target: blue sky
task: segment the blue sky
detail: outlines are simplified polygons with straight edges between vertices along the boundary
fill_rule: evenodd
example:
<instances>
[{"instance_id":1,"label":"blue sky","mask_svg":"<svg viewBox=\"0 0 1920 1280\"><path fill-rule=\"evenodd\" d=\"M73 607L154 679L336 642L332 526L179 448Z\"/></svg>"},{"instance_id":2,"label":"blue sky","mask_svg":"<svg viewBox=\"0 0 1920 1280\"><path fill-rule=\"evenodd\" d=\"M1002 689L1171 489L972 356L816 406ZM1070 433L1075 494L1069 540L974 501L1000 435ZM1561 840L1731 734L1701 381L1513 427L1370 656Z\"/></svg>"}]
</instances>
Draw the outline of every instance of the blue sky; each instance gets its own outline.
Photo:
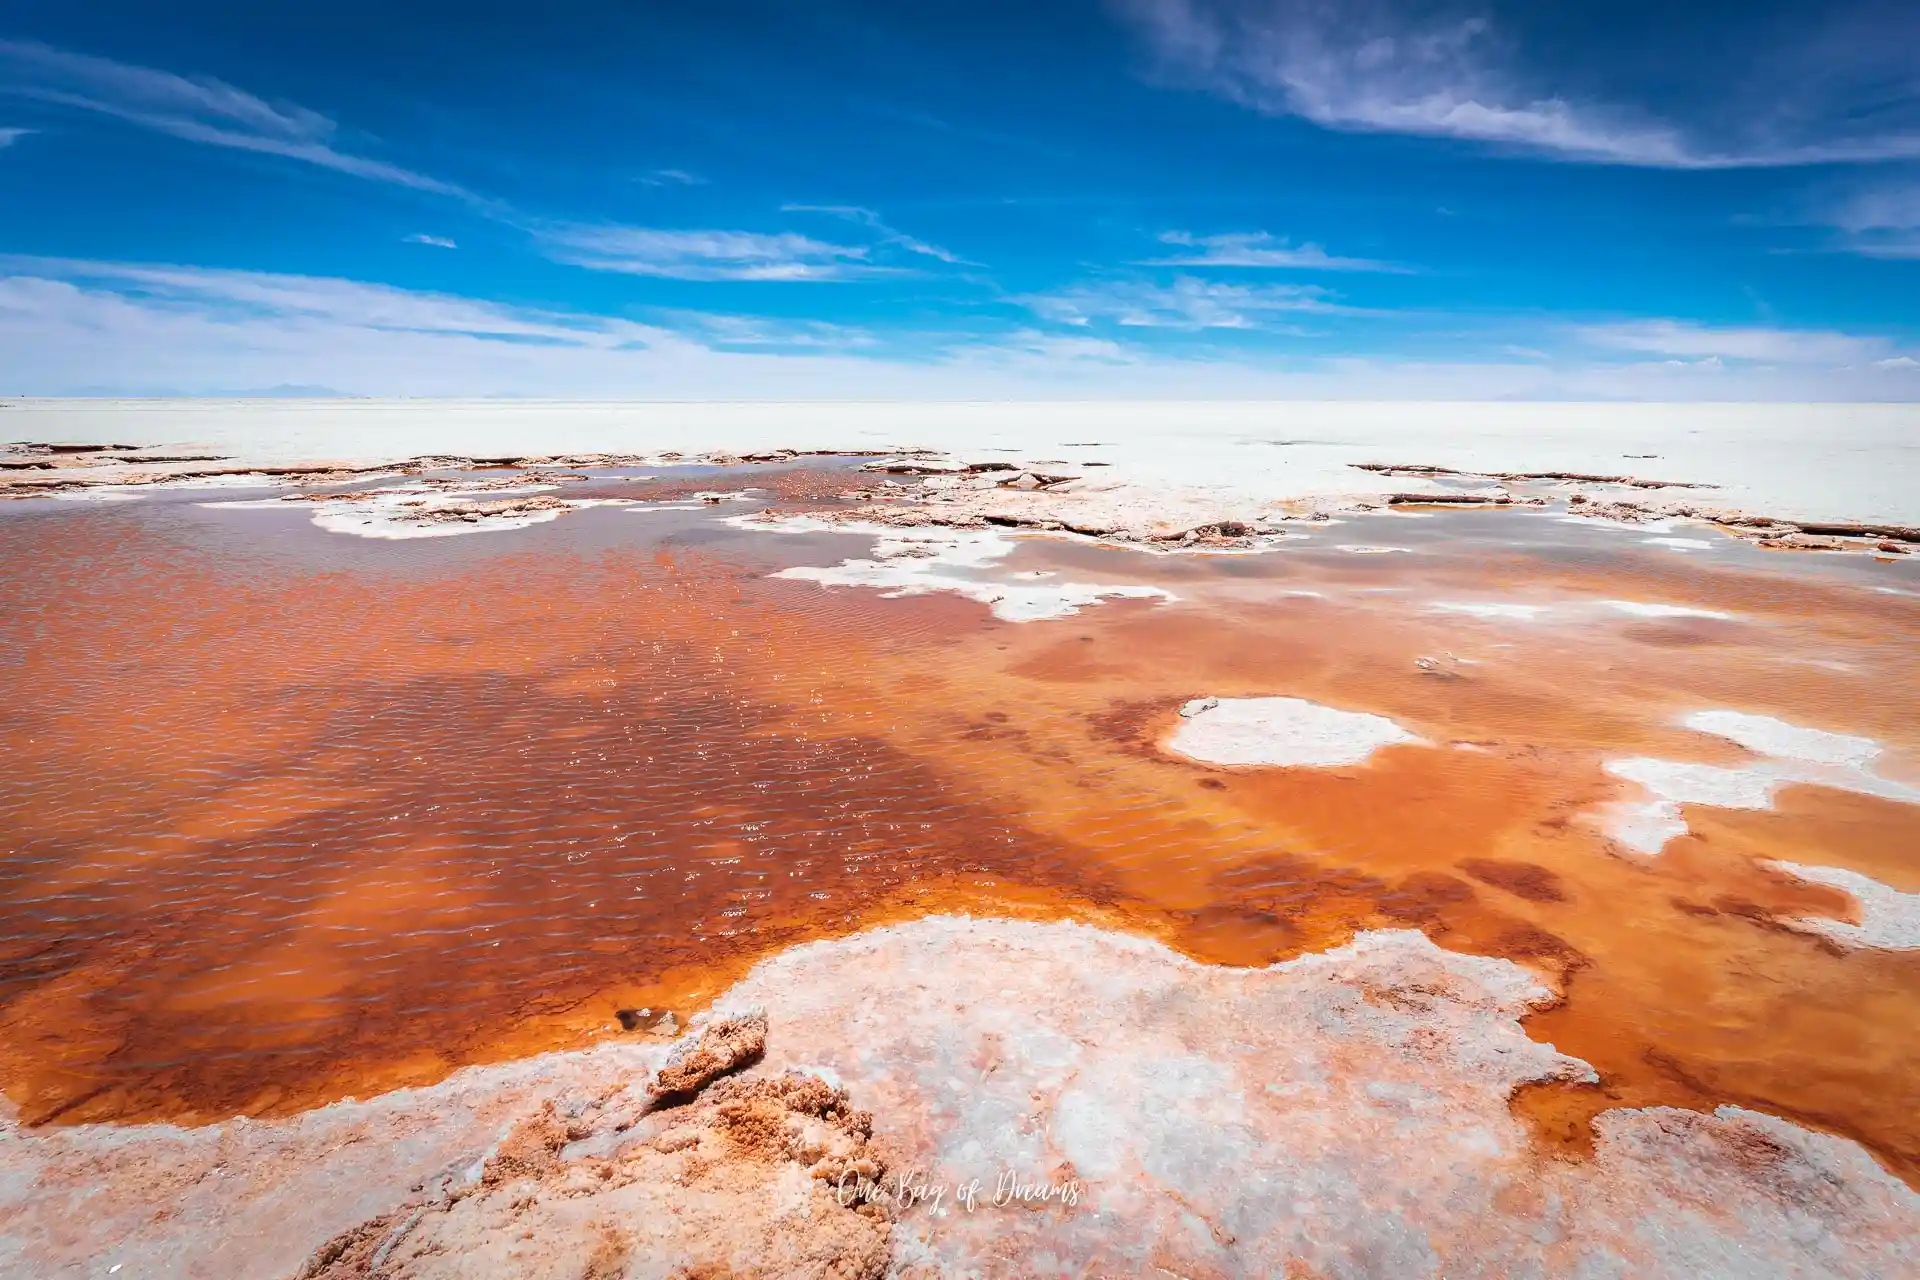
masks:
<instances>
[{"instance_id":1,"label":"blue sky","mask_svg":"<svg viewBox=\"0 0 1920 1280\"><path fill-rule=\"evenodd\" d=\"M1170 397L1920 399L1920 8L1899 3L1465 5L1202 0L752 4L359 5L14 3L0 20L0 394L223 393L318 387L349 394L622 396L667 398Z\"/></svg>"}]
</instances>

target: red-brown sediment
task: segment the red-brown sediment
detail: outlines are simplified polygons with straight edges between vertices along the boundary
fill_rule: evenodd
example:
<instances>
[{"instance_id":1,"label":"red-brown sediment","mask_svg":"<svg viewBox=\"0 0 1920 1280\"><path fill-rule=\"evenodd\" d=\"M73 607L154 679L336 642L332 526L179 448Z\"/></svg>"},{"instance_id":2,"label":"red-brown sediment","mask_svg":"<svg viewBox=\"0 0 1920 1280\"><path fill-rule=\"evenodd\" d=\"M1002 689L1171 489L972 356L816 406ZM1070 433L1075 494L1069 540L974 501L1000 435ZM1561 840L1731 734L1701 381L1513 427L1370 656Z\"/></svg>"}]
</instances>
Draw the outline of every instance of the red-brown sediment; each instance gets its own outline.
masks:
<instances>
[{"instance_id":1,"label":"red-brown sediment","mask_svg":"<svg viewBox=\"0 0 1920 1280\"><path fill-rule=\"evenodd\" d=\"M15 856L0 882L0 1079L29 1122L286 1114L328 1099L439 1079L453 1068L611 1036L615 1008L697 1009L759 957L793 942L952 907L1087 917L1151 933L1206 961L1259 965L1339 944L1363 928L1414 924L1453 950L1511 956L1567 982L1565 999L1528 1020L1530 1034L1598 1067L1599 1089L1522 1092L1515 1105L1550 1136L1609 1106L1744 1104L1856 1138L1910 1181L1920 1167L1920 1076L1907 1039L1920 1014L1920 960L1910 953L1843 951L1772 922L1850 910L1845 895L1764 871L1764 858L1846 865L1911 892L1914 807L1811 788L1787 788L1773 813L1689 809L1689 832L1653 861L1621 855L1583 815L1621 790L1600 763L1623 753L1733 763L1740 749L1670 727L1682 711L1724 705L1875 737L1906 762L1920 757L1914 603L1840 582L1698 566L1627 550L1562 561L1518 552L1428 557L1237 557L1233 565L1141 556L1100 562L1203 607L1112 604L1063 622L1010 627L953 598L897 600L765 579L765 566L639 547L578 556L552 544L419 569L319 569L214 549L115 509L0 524L0 560L36 570L0 579L0 643L18 655L0 732L12 769L0 786L0 828ZM1217 770L1164 758L1155 747L1188 697L1290 695L1392 717L1436 746L1389 748L1350 770ZM1739 620L1599 621L1527 631L1423 612L1418 600L1506 593L1684 601ZM746 477L781 501L823 502L862 483L844 472L796 470ZM1123 553L1028 544L1018 555L1036 568ZM1481 659L1438 681L1414 662L1434 652Z\"/></svg>"}]
</instances>

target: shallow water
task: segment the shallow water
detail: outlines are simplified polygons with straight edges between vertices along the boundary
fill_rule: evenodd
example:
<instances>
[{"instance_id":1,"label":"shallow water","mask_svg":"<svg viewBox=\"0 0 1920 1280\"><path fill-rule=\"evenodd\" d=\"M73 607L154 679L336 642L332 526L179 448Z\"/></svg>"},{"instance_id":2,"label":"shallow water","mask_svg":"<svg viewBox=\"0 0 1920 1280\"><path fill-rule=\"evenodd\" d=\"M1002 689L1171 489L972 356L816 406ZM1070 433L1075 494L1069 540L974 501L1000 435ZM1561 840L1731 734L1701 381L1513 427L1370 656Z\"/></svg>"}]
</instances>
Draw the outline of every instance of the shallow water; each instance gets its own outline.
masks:
<instances>
[{"instance_id":1,"label":"shallow water","mask_svg":"<svg viewBox=\"0 0 1920 1280\"><path fill-rule=\"evenodd\" d=\"M1318 525L1260 555L1162 555L1055 538L1021 538L1005 560L958 575L1162 586L1176 601L1113 600L1055 620L1012 624L951 593L898 598L767 575L868 555L872 538L835 532L776 536L723 523L749 503L689 511L586 510L515 531L390 544L322 532L307 513L204 507L232 495L175 492L121 505L15 503L0 512L0 744L0 1084L32 1123L271 1114L439 1077L461 1065L621 1035L616 1009L696 1009L769 949L880 920L950 907L1094 918L1150 933L1210 962L1259 965L1335 944L1366 926L1416 924L1449 948L1521 959L1567 984L1568 999L1529 1021L1530 1033L1596 1065L1602 1086L1530 1089L1515 1100L1545 1141L1579 1153L1586 1115L1612 1105L1742 1103L1857 1138L1910 1181L1920 1167L1920 952L1849 948L1784 923L1800 916L1851 917L1847 895L1767 869L1766 859L1853 869L1905 893L1920 892L1920 807L1818 786L1784 787L1770 811L1687 807L1687 832L1650 857L1614 845L1592 815L1630 790L1603 765L1627 755L1736 765L1743 749L1674 724L1685 712L1722 706L1879 741L1882 776L1920 784L1920 599L1911 565L1760 551L1706 531L1597 528L1534 510L1378 516ZM1163 752L1183 702L1201 696L1298 698L1388 717L1424 741L1328 769L1217 769ZM762 486L778 508L831 506L843 471L751 469L600 477L566 496L679 497L698 489ZM1664 603L1733 617L1642 617L1605 602ZM1647 542L1658 535L1706 540L1707 550Z\"/></svg>"}]
</instances>

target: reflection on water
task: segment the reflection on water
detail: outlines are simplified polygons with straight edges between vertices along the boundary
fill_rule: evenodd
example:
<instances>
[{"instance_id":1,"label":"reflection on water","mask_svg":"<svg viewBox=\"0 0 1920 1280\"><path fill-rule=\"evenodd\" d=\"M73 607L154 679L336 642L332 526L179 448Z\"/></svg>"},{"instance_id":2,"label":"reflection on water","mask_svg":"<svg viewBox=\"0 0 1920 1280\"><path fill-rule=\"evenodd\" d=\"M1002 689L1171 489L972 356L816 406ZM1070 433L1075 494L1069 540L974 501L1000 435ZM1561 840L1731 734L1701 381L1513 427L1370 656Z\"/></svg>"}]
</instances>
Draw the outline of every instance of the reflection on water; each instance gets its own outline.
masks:
<instances>
[{"instance_id":1,"label":"reflection on water","mask_svg":"<svg viewBox=\"0 0 1920 1280\"><path fill-rule=\"evenodd\" d=\"M516 532L385 544L321 533L299 512L219 510L174 499L76 511L23 503L0 520L0 655L7 662L0 803L0 1082L32 1122L272 1113L440 1076L462 1064L620 1035L617 1008L694 1008L770 948L904 914L955 907L1087 916L1149 932L1215 963L1265 964L1372 927L1422 927L1448 947L1520 958L1567 984L1568 998L1528 1027L1602 1071L1600 1090L1530 1090L1517 1101L1545 1138L1579 1147L1584 1116L1611 1104L1743 1102L1857 1137L1909 1177L1920 1164L1920 1078L1909 1040L1920 1006L1920 953L1846 949L1781 924L1796 915L1849 916L1846 895L1766 870L1763 859L1845 867L1920 892L1916 807L1822 788L1786 788L1770 811L1689 808L1686 833L1652 859L1613 847L1591 815L1622 793L1603 762L1626 755L1736 764L1740 748L1675 726L1678 714L1722 705L1879 739L1889 775L1920 781L1919 601L1872 588L1912 585L1902 566L1766 554L1725 540L1688 552L1529 511L1356 519L1253 556L1153 556L1081 542L1025 538L989 572L1164 586L1180 601L1114 600L1050 622L1010 624L951 594L897 599L766 575L868 555L872 539L832 533L780 538L722 524L745 504L681 512L596 509ZM1424 739L1348 768L1221 770L1161 752L1181 703L1198 695L1296 697L1391 717ZM846 472L759 470L578 486L578 496L683 497L697 489L762 484L776 507L831 505ZM1612 600L1659 603L1729 618L1621 612ZM1406 555L1344 555L1343 545L1399 545Z\"/></svg>"}]
</instances>

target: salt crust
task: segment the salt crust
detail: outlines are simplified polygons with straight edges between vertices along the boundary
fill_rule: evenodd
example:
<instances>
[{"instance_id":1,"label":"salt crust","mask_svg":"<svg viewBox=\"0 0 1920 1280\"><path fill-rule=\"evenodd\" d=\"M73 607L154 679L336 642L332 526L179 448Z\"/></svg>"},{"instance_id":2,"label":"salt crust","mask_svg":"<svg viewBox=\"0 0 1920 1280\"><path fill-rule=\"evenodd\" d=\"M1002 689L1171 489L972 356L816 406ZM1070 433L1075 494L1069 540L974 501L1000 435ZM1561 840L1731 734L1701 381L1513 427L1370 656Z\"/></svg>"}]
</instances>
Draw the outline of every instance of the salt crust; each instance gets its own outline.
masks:
<instances>
[{"instance_id":1,"label":"salt crust","mask_svg":"<svg viewBox=\"0 0 1920 1280\"><path fill-rule=\"evenodd\" d=\"M1085 926L936 917L793 948L764 960L718 1003L716 1014L764 1007L771 1023L766 1058L749 1076L821 1069L846 1086L906 1167L950 1188L941 1205L912 1209L894 1227L894 1275L1148 1274L1453 1276L1860 1277L1913 1274L1920 1261L1920 1199L1853 1143L1749 1111L1609 1110L1596 1120L1596 1153L1585 1163L1540 1162L1508 1099L1525 1082L1593 1080L1592 1068L1526 1036L1519 1020L1553 993L1516 963L1443 951L1416 931L1363 932L1349 945L1258 970L1200 965L1149 941ZM669 1055L663 1044L624 1042L461 1072L439 1085L319 1109L284 1121L21 1129L0 1115L0 1273L37 1276L122 1274L203 1280L291 1274L323 1240L405 1205L416 1189L471 1184L512 1129L551 1101L582 1154L665 1132L621 1105ZM398 1239L383 1276L464 1276L510 1247L518 1274L569 1280L583 1274L612 1200L584 1166L561 1194L519 1198L542 1232ZM996 1180L1078 1179L1082 1195L1074 1209L993 1207ZM631 1256L629 1277L664 1277L675 1264L670 1238L659 1256ZM647 1187L653 1227L672 1231L674 1186ZM978 1208L967 1213L953 1188L981 1178ZM784 1205L743 1197L741 1215L775 1215Z\"/></svg>"}]
</instances>

